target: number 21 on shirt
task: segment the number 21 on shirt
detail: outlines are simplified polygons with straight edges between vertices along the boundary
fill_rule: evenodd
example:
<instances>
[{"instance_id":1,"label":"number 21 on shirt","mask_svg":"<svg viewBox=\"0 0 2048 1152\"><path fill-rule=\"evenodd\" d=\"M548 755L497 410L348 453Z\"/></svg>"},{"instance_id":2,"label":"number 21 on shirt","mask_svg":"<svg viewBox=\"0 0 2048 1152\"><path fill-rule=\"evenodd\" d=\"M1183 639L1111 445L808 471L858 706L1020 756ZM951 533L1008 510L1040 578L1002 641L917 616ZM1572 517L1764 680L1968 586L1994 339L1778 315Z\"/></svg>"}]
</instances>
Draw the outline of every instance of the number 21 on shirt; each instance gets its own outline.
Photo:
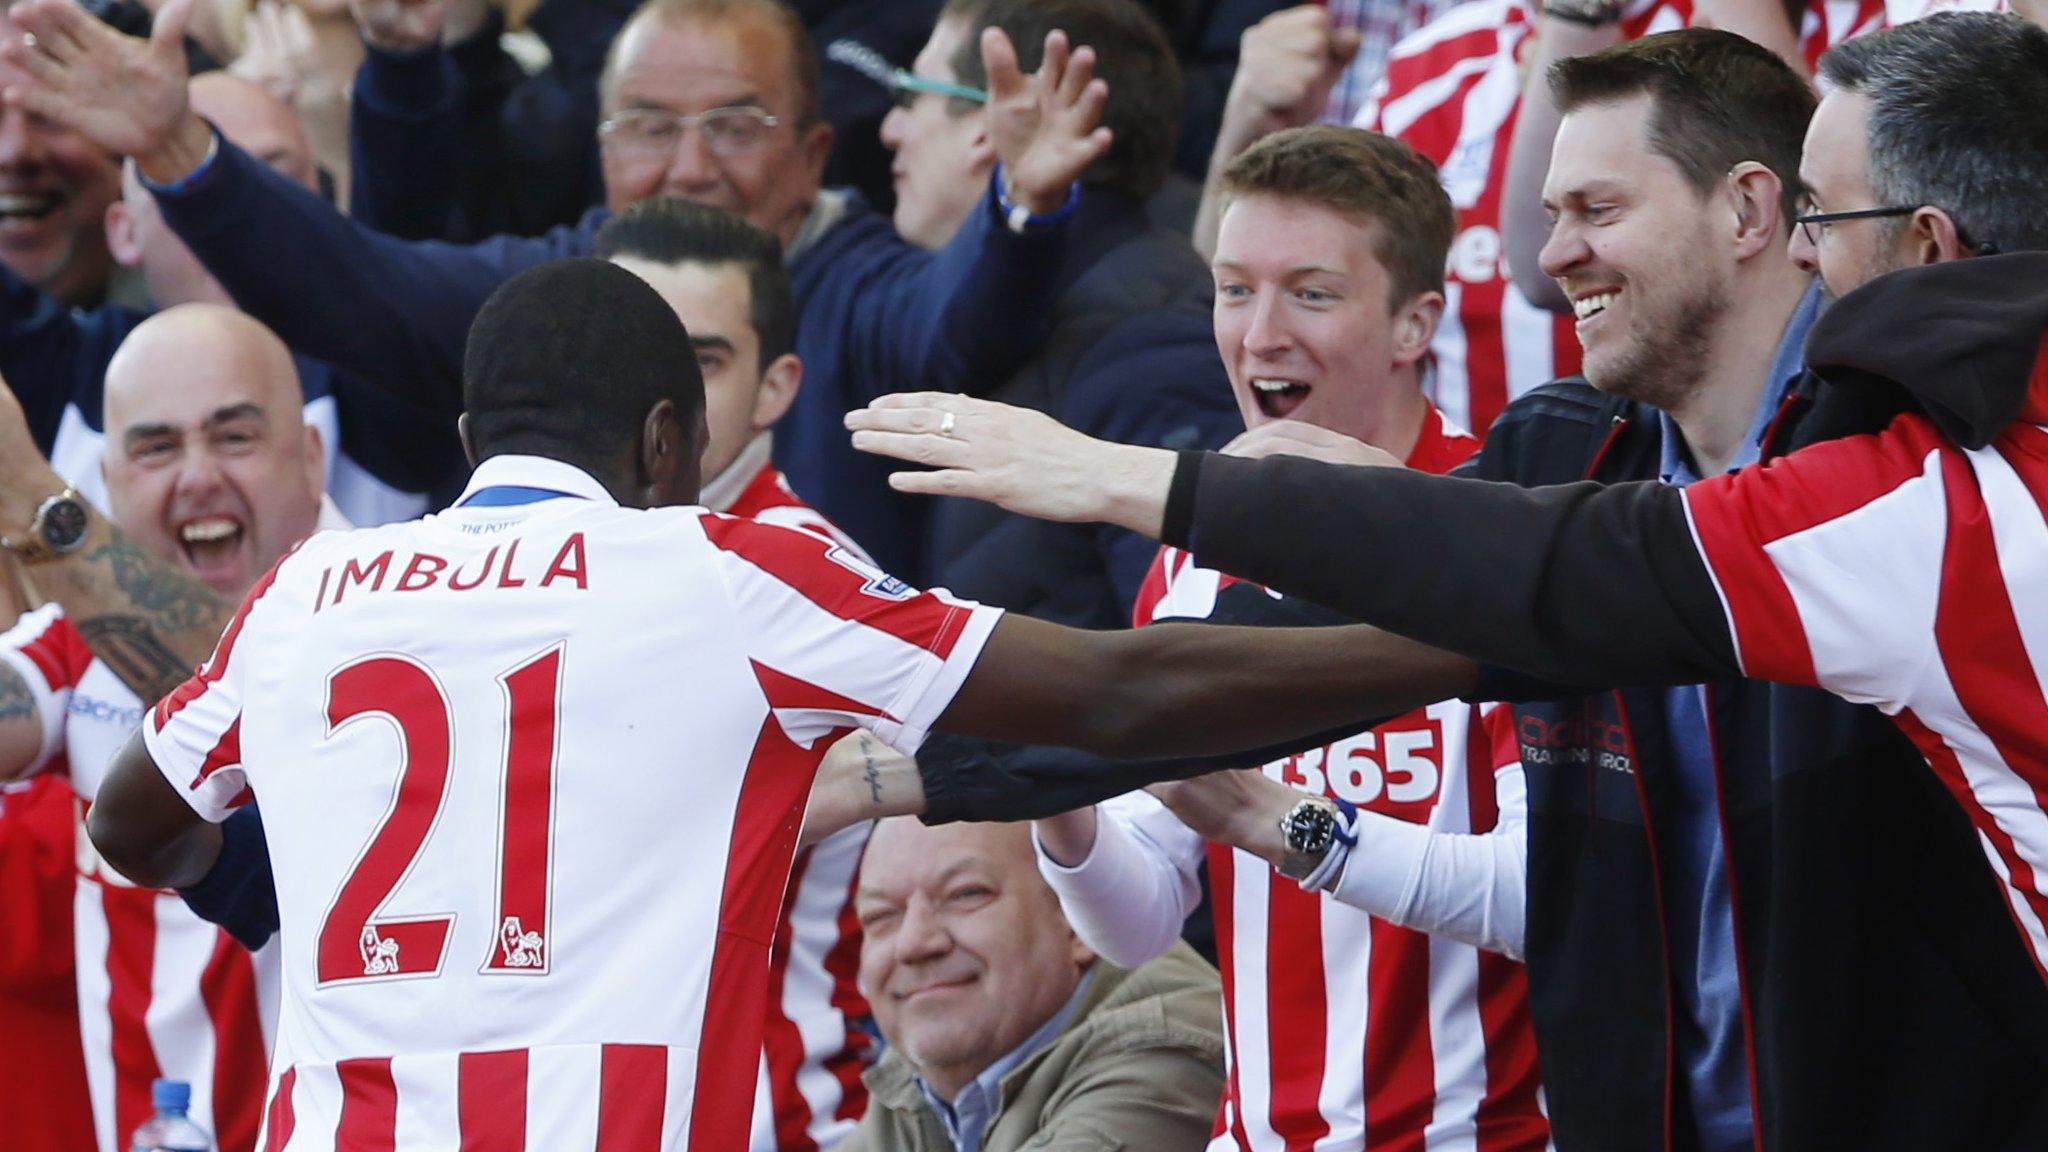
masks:
<instances>
[{"instance_id":1,"label":"number 21 on shirt","mask_svg":"<svg viewBox=\"0 0 2048 1152\"><path fill-rule=\"evenodd\" d=\"M450 781L456 721L446 692L435 672L410 656L384 653L353 661L328 676L326 712L329 738L362 719L380 718L397 728L402 759L393 801L338 890L319 927L316 960L319 985L436 976L444 964L453 914L393 918L380 915L412 868L439 821ZM486 974L545 975L549 969L552 822L557 762L563 645L558 643L497 677L504 697L502 773L496 859L496 929L491 950L479 969Z\"/></svg>"}]
</instances>

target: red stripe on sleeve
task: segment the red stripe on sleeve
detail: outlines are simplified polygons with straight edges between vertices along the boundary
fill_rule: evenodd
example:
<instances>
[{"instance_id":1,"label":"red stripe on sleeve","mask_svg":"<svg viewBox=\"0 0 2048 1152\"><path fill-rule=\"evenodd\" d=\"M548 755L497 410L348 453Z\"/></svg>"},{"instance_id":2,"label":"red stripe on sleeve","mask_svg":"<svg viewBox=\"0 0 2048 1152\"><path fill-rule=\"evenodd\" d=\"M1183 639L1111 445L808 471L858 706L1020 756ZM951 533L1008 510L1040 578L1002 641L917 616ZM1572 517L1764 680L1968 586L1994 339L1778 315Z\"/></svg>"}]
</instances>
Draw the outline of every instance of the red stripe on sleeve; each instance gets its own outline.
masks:
<instances>
[{"instance_id":1,"label":"red stripe on sleeve","mask_svg":"<svg viewBox=\"0 0 2048 1152\"><path fill-rule=\"evenodd\" d=\"M224 630L212 658L201 670L158 703L155 708L154 721L159 731L176 715L200 696L227 671L233 652L249 613L271 588L282 565L296 550L296 544L251 589Z\"/></svg>"},{"instance_id":2,"label":"red stripe on sleeve","mask_svg":"<svg viewBox=\"0 0 2048 1152\"><path fill-rule=\"evenodd\" d=\"M292 1100L296 1077L295 1068L288 1068L280 1077L270 1102L266 1124L265 1152L283 1152L293 1133L295 1126L295 1111Z\"/></svg>"},{"instance_id":3,"label":"red stripe on sleeve","mask_svg":"<svg viewBox=\"0 0 2048 1152\"><path fill-rule=\"evenodd\" d=\"M773 668L758 661L749 661L772 710L814 710L884 719L893 722L901 722L884 709L857 701Z\"/></svg>"},{"instance_id":4,"label":"red stripe on sleeve","mask_svg":"<svg viewBox=\"0 0 2048 1152\"><path fill-rule=\"evenodd\" d=\"M239 730L240 718L238 714L209 752L191 783L187 786L189 790L196 790L209 776L224 768L241 764L241 753L239 745Z\"/></svg>"},{"instance_id":5,"label":"red stripe on sleeve","mask_svg":"<svg viewBox=\"0 0 2048 1152\"><path fill-rule=\"evenodd\" d=\"M1816 681L1810 647L1789 587L1763 548L1772 543L1845 516L1926 473L1926 458L1943 444L1937 432L1923 419L1903 416L1881 435L1857 437L1815 445L1760 467L1706 480L1684 489L1683 496L1703 557L1724 600L1743 672L1752 678L1811 685Z\"/></svg>"},{"instance_id":6,"label":"red stripe on sleeve","mask_svg":"<svg viewBox=\"0 0 2048 1152\"><path fill-rule=\"evenodd\" d=\"M606 1044L602 1047L600 1096L597 1147L604 1152L660 1152L666 1113L667 1079L667 1048L655 1045ZM744 1148L747 1118L740 1118L741 1143L734 1145L699 1144L693 1135L689 1146L711 1152L719 1147ZM750 1102L755 1056L746 1060ZM700 1050L700 1060L716 1059L708 1048Z\"/></svg>"},{"instance_id":7,"label":"red stripe on sleeve","mask_svg":"<svg viewBox=\"0 0 2048 1152\"><path fill-rule=\"evenodd\" d=\"M152 1082L163 1074L147 1030L146 1017L151 1001L156 941L155 907L159 896L157 890L119 887L104 883L97 885L108 932L106 963L109 982L108 1010L115 1077L115 1125L124 1137L155 1114L150 1098Z\"/></svg>"},{"instance_id":8,"label":"red stripe on sleeve","mask_svg":"<svg viewBox=\"0 0 2048 1152\"><path fill-rule=\"evenodd\" d=\"M391 1060L387 1058L361 1058L338 1061L335 1066L342 1093L341 1111L335 1135L335 1147L352 1152L395 1152L395 1135L397 1096Z\"/></svg>"},{"instance_id":9,"label":"red stripe on sleeve","mask_svg":"<svg viewBox=\"0 0 2048 1152\"><path fill-rule=\"evenodd\" d=\"M526 1130L528 1083L528 1051L520 1050L461 1054L458 1058L458 1121L460 1132L460 1152L523 1152L526 1146Z\"/></svg>"},{"instance_id":10,"label":"red stripe on sleeve","mask_svg":"<svg viewBox=\"0 0 2048 1152\"><path fill-rule=\"evenodd\" d=\"M216 930L215 946L201 975L201 993L213 1030L215 1048L212 1071L213 1119L220 1152L247 1152L255 1148L262 1119L262 1100L258 1087L266 1081L268 1067L255 976L249 952L225 933Z\"/></svg>"},{"instance_id":11,"label":"red stripe on sleeve","mask_svg":"<svg viewBox=\"0 0 2048 1152\"><path fill-rule=\"evenodd\" d=\"M895 597L882 591L892 578L812 534L736 518L708 515L700 520L711 544L742 559L836 617L869 626L945 659L965 627L971 611L924 592Z\"/></svg>"},{"instance_id":12,"label":"red stripe on sleeve","mask_svg":"<svg viewBox=\"0 0 2048 1152\"><path fill-rule=\"evenodd\" d=\"M51 620L47 627L19 649L37 668L52 691L62 691L76 686L94 658L87 644L67 619L60 615Z\"/></svg>"}]
</instances>

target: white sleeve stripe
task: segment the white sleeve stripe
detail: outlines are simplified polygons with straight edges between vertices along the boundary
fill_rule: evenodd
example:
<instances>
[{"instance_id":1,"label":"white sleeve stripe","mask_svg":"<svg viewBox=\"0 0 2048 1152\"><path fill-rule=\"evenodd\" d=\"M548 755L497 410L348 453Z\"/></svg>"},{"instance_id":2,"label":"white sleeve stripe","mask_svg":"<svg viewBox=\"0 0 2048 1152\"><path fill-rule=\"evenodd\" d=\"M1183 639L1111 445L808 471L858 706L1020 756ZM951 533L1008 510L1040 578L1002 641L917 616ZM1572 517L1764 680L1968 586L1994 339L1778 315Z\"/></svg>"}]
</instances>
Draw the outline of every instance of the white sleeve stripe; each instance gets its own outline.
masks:
<instances>
[{"instance_id":1,"label":"white sleeve stripe","mask_svg":"<svg viewBox=\"0 0 2048 1152\"><path fill-rule=\"evenodd\" d=\"M1685 511L1687 527L1695 553L1700 557L1721 608L1737 667L1746 670L1747 666L1741 649L1739 629L1732 607L1714 565L1709 561L1707 549L1701 537L1691 502L1687 500L1680 500Z\"/></svg>"}]
</instances>

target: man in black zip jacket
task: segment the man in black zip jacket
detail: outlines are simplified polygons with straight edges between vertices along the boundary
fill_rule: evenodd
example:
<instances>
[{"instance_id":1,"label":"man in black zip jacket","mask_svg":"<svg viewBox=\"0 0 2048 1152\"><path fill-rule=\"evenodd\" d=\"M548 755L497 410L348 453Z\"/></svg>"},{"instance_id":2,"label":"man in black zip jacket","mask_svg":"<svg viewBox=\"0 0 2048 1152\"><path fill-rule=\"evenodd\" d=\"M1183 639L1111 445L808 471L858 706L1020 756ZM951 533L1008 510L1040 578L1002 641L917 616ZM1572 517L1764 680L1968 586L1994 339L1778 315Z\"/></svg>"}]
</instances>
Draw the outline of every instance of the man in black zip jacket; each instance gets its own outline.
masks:
<instances>
[{"instance_id":1,"label":"man in black zip jacket","mask_svg":"<svg viewBox=\"0 0 2048 1152\"><path fill-rule=\"evenodd\" d=\"M1733 662L1690 661L1722 678L1694 689L1576 693L1492 672L1474 695L1515 698L1530 792L1529 954L1531 995L1556 1139L1561 1148L2038 1148L2048 1142L2048 1106L2037 1086L2048 1067L2048 1000L1963 815L1887 718L1820 691L1739 679ZM1310 483L1239 485L1250 466L1217 464L1201 480L1189 465L1165 529L1238 572L1474 655L1505 653L1569 683L1666 683L1685 678L1668 663L1628 668L1534 657L1564 600L1577 608L1572 627L1597 629L1603 601L1622 619L1660 589L1600 562L1615 552L1547 556L1541 568L1509 546L1536 543L1550 519L1523 532L1505 510L1482 533L1465 531L1455 499L1415 501L1411 485L1370 507L1405 530L1349 531L1372 518L1347 500L1344 530L1304 513L1275 518L1274 508L1318 508L1327 494ZM1529 487L1575 481L1681 480L1742 461L1742 449L1714 461L1694 391L1650 389L1690 350L1685 314L1672 311L1659 348L1620 338L1681 288L1618 256L1614 237L1585 238L1641 210L1625 187L1571 178L1571 110L1602 139L1631 142L1622 125L1597 122L1616 94L1584 99L1632 55L1627 47L1561 74L1558 92L1568 114L1552 179L1562 225L1545 260L1579 300L1591 376L1635 399L1565 382L1524 398L1495 427L1476 474ZM1882 390L1827 390L1801 378L1781 395L1757 395L1742 444L1766 457L1821 439L1880 428L1899 405ZM932 760L923 787L933 812L963 818L1016 817L995 782L1082 780L1076 768L1011 763L982 781ZM1765 213L1764 198L1742 203L1739 174L1674 123L1645 122L1648 149L1704 162L1703 215ZM1842 243L1793 245L1796 256L1846 288L1884 266L1887 240L1909 255L1922 221L1872 239L1841 276ZM1730 1008L1750 1132L1730 1132L1707 1027ZM1670 235L1670 278L1713 260L1720 236ZM2027 63L2026 40L2005 24L1954 31L2018 47L1989 64ZM954 411L959 451L988 459L973 410ZM1727 954L1716 956L1710 918L1717 895L1728 907ZM1703 881L1692 843L1702 829L1719 839ZM1942 24L1899 50L1939 56ZM1533 572L1571 575L1570 588L1519 586ZM1073 787L1041 789L1033 807L1081 799ZM1858 210L1871 195L1844 188L1826 207ZM1936 239L1939 258L1959 256L1954 228ZM1680 41L1634 50L1636 58L1679 53ZM1133 768L1104 791L1162 773ZM1622 623L1613 648L1643 647ZM1687 71L1711 84L1714 71L1692 58ZM1689 301L1690 316L1713 311L1711 297ZM1876 147L1888 119L1881 108L1870 131ZM1808 172L1816 196L1827 173ZM1485 562L1497 540L1503 564Z\"/></svg>"}]
</instances>

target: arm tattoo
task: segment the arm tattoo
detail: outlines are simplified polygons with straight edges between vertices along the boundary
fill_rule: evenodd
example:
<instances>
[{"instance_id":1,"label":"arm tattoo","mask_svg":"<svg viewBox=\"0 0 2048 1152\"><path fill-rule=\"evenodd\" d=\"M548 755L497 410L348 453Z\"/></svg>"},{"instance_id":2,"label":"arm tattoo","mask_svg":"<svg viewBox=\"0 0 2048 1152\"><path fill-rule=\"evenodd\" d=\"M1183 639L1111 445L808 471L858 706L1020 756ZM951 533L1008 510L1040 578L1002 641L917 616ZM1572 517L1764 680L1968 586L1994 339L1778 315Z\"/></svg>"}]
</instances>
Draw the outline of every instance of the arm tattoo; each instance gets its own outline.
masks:
<instances>
[{"instance_id":1,"label":"arm tattoo","mask_svg":"<svg viewBox=\"0 0 2048 1152\"><path fill-rule=\"evenodd\" d=\"M871 802L881 804L883 791L879 770L875 763L872 751L872 741L870 736L864 732L857 738L864 762L863 776L868 785Z\"/></svg>"},{"instance_id":2,"label":"arm tattoo","mask_svg":"<svg viewBox=\"0 0 2048 1152\"><path fill-rule=\"evenodd\" d=\"M26 719L36 719L38 714L35 699L27 683L20 673L11 666L0 664L0 723Z\"/></svg>"},{"instance_id":3,"label":"arm tattoo","mask_svg":"<svg viewBox=\"0 0 2048 1152\"><path fill-rule=\"evenodd\" d=\"M103 615L80 620L76 626L92 652L146 703L167 695L192 674L196 661L181 660L166 644L147 620L134 616Z\"/></svg>"},{"instance_id":4,"label":"arm tattoo","mask_svg":"<svg viewBox=\"0 0 2048 1152\"><path fill-rule=\"evenodd\" d=\"M87 563L104 563L111 571L114 584L136 609L148 614L146 618L175 631L206 625L216 634L225 623L225 605L210 589L171 566L168 562L129 541L116 529L108 540L86 557Z\"/></svg>"}]
</instances>

